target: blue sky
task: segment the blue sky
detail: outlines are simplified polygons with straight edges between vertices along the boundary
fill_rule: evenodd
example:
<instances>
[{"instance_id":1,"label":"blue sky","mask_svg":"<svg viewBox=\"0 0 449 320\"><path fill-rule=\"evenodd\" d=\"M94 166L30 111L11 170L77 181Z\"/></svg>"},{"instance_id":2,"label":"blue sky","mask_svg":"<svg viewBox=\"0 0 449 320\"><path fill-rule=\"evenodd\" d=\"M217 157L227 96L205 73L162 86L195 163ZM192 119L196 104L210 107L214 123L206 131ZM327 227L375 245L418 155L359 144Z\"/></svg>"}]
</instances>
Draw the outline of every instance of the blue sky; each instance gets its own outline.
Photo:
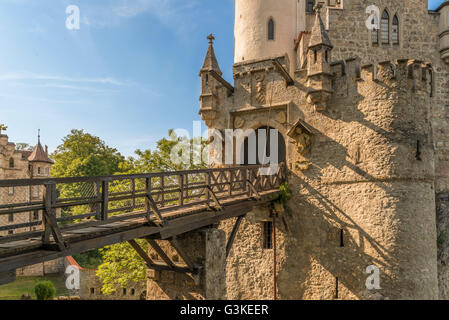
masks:
<instances>
[{"instance_id":1,"label":"blue sky","mask_svg":"<svg viewBox=\"0 0 449 320\"><path fill-rule=\"evenodd\" d=\"M8 125L7 133L11 141L35 143L39 127L43 143L48 144L50 151L54 150L64 136L73 128L85 130L100 137L125 155L132 155L135 149L152 148L157 140L167 135L168 129L184 128L192 132L192 121L200 119L198 115L200 85L198 76L207 48L206 36L212 31L216 38L215 48L225 79L232 80L234 0L4 0L0 1L0 122ZM67 16L66 9L70 5L78 5L81 13L81 30L68 30L65 25ZM444 1L430 0L429 7L434 8Z\"/></svg>"}]
</instances>

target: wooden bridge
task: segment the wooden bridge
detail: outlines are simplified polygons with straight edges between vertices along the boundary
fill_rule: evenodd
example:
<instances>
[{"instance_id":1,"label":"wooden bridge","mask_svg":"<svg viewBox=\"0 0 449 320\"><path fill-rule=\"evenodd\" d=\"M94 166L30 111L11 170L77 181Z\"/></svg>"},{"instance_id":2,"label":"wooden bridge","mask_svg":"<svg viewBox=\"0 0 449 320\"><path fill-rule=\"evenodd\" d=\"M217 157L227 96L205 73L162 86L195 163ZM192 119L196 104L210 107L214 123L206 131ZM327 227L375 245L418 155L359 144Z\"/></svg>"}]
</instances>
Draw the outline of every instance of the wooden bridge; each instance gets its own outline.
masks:
<instances>
[{"instance_id":1,"label":"wooden bridge","mask_svg":"<svg viewBox=\"0 0 449 320\"><path fill-rule=\"evenodd\" d=\"M0 216L8 216L9 221L19 221L13 217L29 218L23 223L11 223L0 225L0 234L6 234L0 237L0 283L14 280L16 269L26 266L100 248L117 243L128 241L152 269L196 272L194 267L183 254L182 249L176 242L176 236L214 224L226 219L239 217L228 240L227 249L229 251L242 217L252 209L254 205L274 200L278 196L280 184L286 179L285 165L281 165L270 175L261 174L262 166L241 166L237 167L186 171L100 177L56 178L16 180L0 180L0 195L2 199L0 206ZM154 240L156 239L169 240L188 266L180 267L171 262ZM146 239L167 264L158 264L151 260L134 239Z\"/></svg>"}]
</instances>

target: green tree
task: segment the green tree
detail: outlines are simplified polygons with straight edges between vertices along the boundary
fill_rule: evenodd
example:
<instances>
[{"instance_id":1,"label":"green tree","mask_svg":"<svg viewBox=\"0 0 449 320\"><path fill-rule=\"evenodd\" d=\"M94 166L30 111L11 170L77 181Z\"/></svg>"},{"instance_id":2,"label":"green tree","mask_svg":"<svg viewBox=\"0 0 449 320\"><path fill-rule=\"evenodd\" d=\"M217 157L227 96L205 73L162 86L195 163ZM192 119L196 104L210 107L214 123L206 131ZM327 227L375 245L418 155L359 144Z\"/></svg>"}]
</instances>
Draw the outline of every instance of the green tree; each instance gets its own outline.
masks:
<instances>
[{"instance_id":1,"label":"green tree","mask_svg":"<svg viewBox=\"0 0 449 320\"><path fill-rule=\"evenodd\" d=\"M30 144L26 143L16 143L16 148L17 150L21 150L32 151L34 148Z\"/></svg>"},{"instance_id":2,"label":"green tree","mask_svg":"<svg viewBox=\"0 0 449 320\"><path fill-rule=\"evenodd\" d=\"M108 146L99 138L83 131L84 130L74 130L62 139L63 143L57 147L56 151L52 155L52 159L56 160L52 170L52 176L59 177L96 176L112 175L118 172L120 164L125 159L117 150Z\"/></svg>"},{"instance_id":3,"label":"green tree","mask_svg":"<svg viewBox=\"0 0 449 320\"><path fill-rule=\"evenodd\" d=\"M125 158L115 149L108 146L99 138L81 130L74 130L62 139L62 144L60 144L52 155L52 158L55 162L51 170L53 177L99 176L104 176L119 173L120 169L120 164ZM88 183L66 184L58 184L59 197L67 198L93 195L94 189L93 183ZM89 252L79 254L76 257L84 267L91 267L101 263L101 256L97 249ZM90 211L88 206L79 206L70 208L63 208L62 212L63 216L83 214Z\"/></svg>"},{"instance_id":4,"label":"green tree","mask_svg":"<svg viewBox=\"0 0 449 320\"><path fill-rule=\"evenodd\" d=\"M0 135L2 131L6 131L8 127L6 125L2 124L0 124Z\"/></svg>"},{"instance_id":5,"label":"green tree","mask_svg":"<svg viewBox=\"0 0 449 320\"><path fill-rule=\"evenodd\" d=\"M170 138L164 138L158 141L154 151L148 150L137 150L135 153L137 157L131 157L121 163L119 171L123 173L131 174L174 171L200 169L206 167L206 159L200 157L206 147L205 143L197 139L190 139L176 136L171 129L169 133ZM117 286L125 287L131 281L138 282L146 279L146 267L144 262L140 256L136 253L128 243L112 245L100 250L103 258L103 262L99 267L97 271L97 276L102 279L103 285L101 290L103 294L111 294L115 292ZM178 163L174 162L171 156L173 150L182 150L173 148L181 146L189 152L187 163ZM145 241L139 240L137 241L146 251L148 247ZM194 162L194 157L198 158Z\"/></svg>"},{"instance_id":6,"label":"green tree","mask_svg":"<svg viewBox=\"0 0 449 320\"><path fill-rule=\"evenodd\" d=\"M38 300L53 300L56 294L56 290L54 284L50 281L42 281L37 283L34 289L36 296Z\"/></svg>"}]
</instances>

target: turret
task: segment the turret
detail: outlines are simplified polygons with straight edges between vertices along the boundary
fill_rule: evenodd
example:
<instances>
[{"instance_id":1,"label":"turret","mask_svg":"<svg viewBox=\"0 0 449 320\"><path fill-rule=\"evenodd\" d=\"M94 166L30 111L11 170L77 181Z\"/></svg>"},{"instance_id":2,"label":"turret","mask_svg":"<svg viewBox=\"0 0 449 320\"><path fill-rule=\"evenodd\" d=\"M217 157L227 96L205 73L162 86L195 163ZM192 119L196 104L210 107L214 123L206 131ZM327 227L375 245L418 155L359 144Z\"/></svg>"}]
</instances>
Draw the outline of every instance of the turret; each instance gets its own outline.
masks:
<instances>
[{"instance_id":1,"label":"turret","mask_svg":"<svg viewBox=\"0 0 449 320\"><path fill-rule=\"evenodd\" d=\"M436 9L440 14L440 24L439 31L440 51L441 57L446 64L449 64L449 1L445 1Z\"/></svg>"},{"instance_id":2,"label":"turret","mask_svg":"<svg viewBox=\"0 0 449 320\"><path fill-rule=\"evenodd\" d=\"M28 158L30 170L30 174L31 178L47 177L50 176L50 169L54 162L50 159L48 155L48 150L46 146L45 151L41 144L40 139L40 132L38 135L38 142L31 154Z\"/></svg>"},{"instance_id":3,"label":"turret","mask_svg":"<svg viewBox=\"0 0 449 320\"><path fill-rule=\"evenodd\" d=\"M316 13L316 17L314 26L312 30L311 36L308 48L307 61L308 71L307 75L308 81L308 102L314 105L317 111L322 111L326 109L327 102L333 92L332 87L332 76L330 66L332 46L320 15L320 11L322 7L321 2L314 7Z\"/></svg>"},{"instance_id":4,"label":"turret","mask_svg":"<svg viewBox=\"0 0 449 320\"><path fill-rule=\"evenodd\" d=\"M216 40L211 33L207 38L209 40L209 44L205 59L199 75L201 78L201 80L200 112L199 113L203 121L207 124L214 120L217 114L217 104L218 94L216 88L218 84L215 79L211 74L212 73L221 77L222 75L214 50L213 45L213 40Z\"/></svg>"}]
</instances>

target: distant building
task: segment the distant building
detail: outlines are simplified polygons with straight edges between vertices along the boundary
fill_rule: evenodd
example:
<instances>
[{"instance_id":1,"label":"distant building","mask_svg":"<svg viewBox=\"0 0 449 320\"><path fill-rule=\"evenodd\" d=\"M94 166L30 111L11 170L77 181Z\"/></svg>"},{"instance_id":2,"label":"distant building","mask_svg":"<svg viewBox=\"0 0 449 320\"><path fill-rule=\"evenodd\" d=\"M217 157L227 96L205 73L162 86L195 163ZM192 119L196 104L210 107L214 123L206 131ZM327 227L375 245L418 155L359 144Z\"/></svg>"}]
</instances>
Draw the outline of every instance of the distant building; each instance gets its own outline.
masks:
<instances>
[{"instance_id":1,"label":"distant building","mask_svg":"<svg viewBox=\"0 0 449 320\"><path fill-rule=\"evenodd\" d=\"M33 179L46 178L50 176L50 170L54 162L49 158L47 146L43 147L40 141L40 134L38 137L38 142L33 150L17 150L15 144L9 141L8 136L4 134L0 134L0 179ZM9 236L19 233L30 232L38 230L42 228L42 210L37 210L30 212L20 213L5 215L0 215L0 237ZM28 186L24 187L16 187L0 188L0 205L10 203L26 203L42 199L43 195L43 188L40 186ZM56 273L62 270L63 266L62 258L56 260L42 263L17 270L17 275L29 276L34 275L41 275L51 273ZM19 228L23 224L27 224L35 222L34 225Z\"/></svg>"}]
</instances>

